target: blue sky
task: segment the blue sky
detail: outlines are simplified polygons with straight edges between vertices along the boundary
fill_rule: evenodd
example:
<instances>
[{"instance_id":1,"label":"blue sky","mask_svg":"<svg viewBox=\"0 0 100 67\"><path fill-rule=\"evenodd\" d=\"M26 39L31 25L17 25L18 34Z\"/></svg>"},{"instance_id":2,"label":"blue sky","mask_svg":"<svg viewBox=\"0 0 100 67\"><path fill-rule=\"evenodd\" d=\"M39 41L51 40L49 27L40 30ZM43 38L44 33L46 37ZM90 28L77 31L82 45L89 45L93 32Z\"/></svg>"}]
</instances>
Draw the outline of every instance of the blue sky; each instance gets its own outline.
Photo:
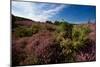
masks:
<instances>
[{"instance_id":1,"label":"blue sky","mask_svg":"<svg viewBox=\"0 0 100 67\"><path fill-rule=\"evenodd\" d=\"M47 3L31 2L24 2L12 1L12 13L13 15L27 18L37 21L42 21L51 20L49 21L61 20L63 19L69 22L70 23L87 23L88 20L95 21L96 19L96 7L94 6L87 6L83 5L85 6L79 5L75 5L63 4Z\"/></svg>"}]
</instances>

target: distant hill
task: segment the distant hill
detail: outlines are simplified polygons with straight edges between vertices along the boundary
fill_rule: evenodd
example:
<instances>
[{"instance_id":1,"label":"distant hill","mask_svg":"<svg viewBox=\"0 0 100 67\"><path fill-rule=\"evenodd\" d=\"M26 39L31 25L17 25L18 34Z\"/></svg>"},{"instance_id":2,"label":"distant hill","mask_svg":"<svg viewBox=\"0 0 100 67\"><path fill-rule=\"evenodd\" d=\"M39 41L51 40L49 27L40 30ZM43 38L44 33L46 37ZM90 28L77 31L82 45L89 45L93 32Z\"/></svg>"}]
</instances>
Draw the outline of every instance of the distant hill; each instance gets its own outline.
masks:
<instances>
[{"instance_id":1,"label":"distant hill","mask_svg":"<svg viewBox=\"0 0 100 67\"><path fill-rule=\"evenodd\" d=\"M12 15L11 14L12 18L12 27L15 27L16 24L20 25L31 26L32 24L32 22L35 22L29 19L16 16Z\"/></svg>"},{"instance_id":2,"label":"distant hill","mask_svg":"<svg viewBox=\"0 0 100 67\"><path fill-rule=\"evenodd\" d=\"M17 21L29 20L32 21L32 20L25 18L12 15L10 16L12 16L12 20Z\"/></svg>"},{"instance_id":3,"label":"distant hill","mask_svg":"<svg viewBox=\"0 0 100 67\"><path fill-rule=\"evenodd\" d=\"M43 22L39 21L36 21L25 18L12 15L11 14L12 18L12 26L16 27L14 26L16 25L29 26L30 26L34 23L35 24L39 24L44 25L44 24L48 25L52 25L54 24L50 21Z\"/></svg>"}]
</instances>

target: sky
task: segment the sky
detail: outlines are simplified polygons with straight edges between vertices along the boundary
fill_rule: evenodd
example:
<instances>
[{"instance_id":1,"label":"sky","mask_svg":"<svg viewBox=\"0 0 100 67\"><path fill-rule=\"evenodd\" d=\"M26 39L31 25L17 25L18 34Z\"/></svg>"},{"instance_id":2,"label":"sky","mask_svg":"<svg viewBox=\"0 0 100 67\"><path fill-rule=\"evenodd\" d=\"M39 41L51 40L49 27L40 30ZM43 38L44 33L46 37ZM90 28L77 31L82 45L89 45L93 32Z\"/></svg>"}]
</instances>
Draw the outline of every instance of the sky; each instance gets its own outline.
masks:
<instances>
[{"instance_id":1,"label":"sky","mask_svg":"<svg viewBox=\"0 0 100 67\"><path fill-rule=\"evenodd\" d=\"M24 2L12 1L12 11L11 11L13 15L26 18L31 19L35 21L39 21L43 22L48 20L50 21L54 21L58 20L56 21L61 21L62 19L70 23L78 24L83 23L87 23L90 19L90 21L95 22L96 20L96 7L94 6L79 5L65 4L52 3L48 3L32 2Z\"/></svg>"}]
</instances>

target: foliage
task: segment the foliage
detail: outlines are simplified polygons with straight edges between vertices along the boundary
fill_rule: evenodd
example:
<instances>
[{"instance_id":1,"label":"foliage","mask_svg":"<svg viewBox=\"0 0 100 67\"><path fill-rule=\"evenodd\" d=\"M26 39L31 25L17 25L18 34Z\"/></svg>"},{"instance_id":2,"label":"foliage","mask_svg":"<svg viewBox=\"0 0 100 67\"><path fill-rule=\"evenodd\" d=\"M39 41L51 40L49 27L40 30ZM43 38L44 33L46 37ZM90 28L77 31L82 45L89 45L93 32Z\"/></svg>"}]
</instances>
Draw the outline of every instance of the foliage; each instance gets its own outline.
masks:
<instances>
[{"instance_id":1,"label":"foliage","mask_svg":"<svg viewBox=\"0 0 100 67\"><path fill-rule=\"evenodd\" d=\"M60 46L62 50L61 53L64 58L62 61L63 62L73 62L74 60L73 56L74 52L71 50L73 49L72 44L72 39L71 41L72 37L71 39L72 35L71 36L72 32L72 27L74 26L64 21L60 22L60 24L56 26L59 26L57 27L57 31L55 33L56 37L54 38L56 38L56 42L59 43Z\"/></svg>"},{"instance_id":2,"label":"foliage","mask_svg":"<svg viewBox=\"0 0 100 67\"><path fill-rule=\"evenodd\" d=\"M33 34L34 34L41 30L42 29L40 25L39 24L37 25L38 24L33 24L31 27Z\"/></svg>"},{"instance_id":3,"label":"foliage","mask_svg":"<svg viewBox=\"0 0 100 67\"><path fill-rule=\"evenodd\" d=\"M65 21L60 21L62 22L58 22L60 23L57 28L57 32L63 32L67 35L64 36L71 38L72 30L73 25L72 25Z\"/></svg>"},{"instance_id":4,"label":"foliage","mask_svg":"<svg viewBox=\"0 0 100 67\"><path fill-rule=\"evenodd\" d=\"M88 36L86 35L88 35L90 31L88 27L89 26L84 25L81 25L77 26L79 25L74 25L72 32L72 39L73 37L72 43L75 49L77 49L83 46L85 46L85 41L89 40L88 39Z\"/></svg>"},{"instance_id":5,"label":"foliage","mask_svg":"<svg viewBox=\"0 0 100 67\"><path fill-rule=\"evenodd\" d=\"M15 31L16 35L19 37L32 36L33 33L31 28L29 28L25 26L20 26L16 28Z\"/></svg>"},{"instance_id":6,"label":"foliage","mask_svg":"<svg viewBox=\"0 0 100 67\"><path fill-rule=\"evenodd\" d=\"M19 37L21 37L17 40L18 39L13 40L14 44L13 45L13 64L15 65L34 64L42 64L57 63L68 62L85 61L95 60L95 47L93 46L95 43L91 41L88 37L89 33L91 32L88 25L82 24L74 24L74 25L69 23L65 21L55 21L54 25L51 21L46 21L46 23L33 23L30 27L28 26L22 26L20 25L16 27L14 33ZM28 37L27 40L24 40L24 37ZM86 59L87 57L88 59L88 60Z\"/></svg>"},{"instance_id":7,"label":"foliage","mask_svg":"<svg viewBox=\"0 0 100 67\"><path fill-rule=\"evenodd\" d=\"M46 23L52 24L52 21L46 21Z\"/></svg>"},{"instance_id":8,"label":"foliage","mask_svg":"<svg viewBox=\"0 0 100 67\"><path fill-rule=\"evenodd\" d=\"M55 25L59 25L61 23L59 21L55 21L54 23Z\"/></svg>"},{"instance_id":9,"label":"foliage","mask_svg":"<svg viewBox=\"0 0 100 67\"><path fill-rule=\"evenodd\" d=\"M89 30L88 25L73 25L67 24L62 22L58 27L58 30L61 32L57 33L56 31L56 40L60 45L62 49L62 52L65 57L65 62L74 62L75 60L75 56L74 55L77 51L78 50L83 47L83 50L86 45L86 42L88 42L88 36L87 36L90 32L90 28Z\"/></svg>"}]
</instances>

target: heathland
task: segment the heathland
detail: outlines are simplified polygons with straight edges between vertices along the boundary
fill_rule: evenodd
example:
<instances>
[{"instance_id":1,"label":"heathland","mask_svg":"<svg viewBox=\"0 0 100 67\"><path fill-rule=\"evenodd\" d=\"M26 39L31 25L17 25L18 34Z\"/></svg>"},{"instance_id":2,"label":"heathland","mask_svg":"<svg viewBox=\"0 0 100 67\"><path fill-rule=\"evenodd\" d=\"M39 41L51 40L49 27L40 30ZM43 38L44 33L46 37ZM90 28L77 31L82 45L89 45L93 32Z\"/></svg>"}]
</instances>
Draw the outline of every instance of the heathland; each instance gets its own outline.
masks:
<instances>
[{"instance_id":1,"label":"heathland","mask_svg":"<svg viewBox=\"0 0 100 67\"><path fill-rule=\"evenodd\" d=\"M96 43L95 45L96 39L96 25L95 23L87 22L87 24L72 24L68 22L63 20L61 21L54 21L56 22L48 21L48 20L44 22L38 21L33 21L25 18L13 16L12 14L12 64L15 65L28 65L35 64L33 65L42 64L48 64L65 63L82 62L95 61L96 59Z\"/></svg>"}]
</instances>

